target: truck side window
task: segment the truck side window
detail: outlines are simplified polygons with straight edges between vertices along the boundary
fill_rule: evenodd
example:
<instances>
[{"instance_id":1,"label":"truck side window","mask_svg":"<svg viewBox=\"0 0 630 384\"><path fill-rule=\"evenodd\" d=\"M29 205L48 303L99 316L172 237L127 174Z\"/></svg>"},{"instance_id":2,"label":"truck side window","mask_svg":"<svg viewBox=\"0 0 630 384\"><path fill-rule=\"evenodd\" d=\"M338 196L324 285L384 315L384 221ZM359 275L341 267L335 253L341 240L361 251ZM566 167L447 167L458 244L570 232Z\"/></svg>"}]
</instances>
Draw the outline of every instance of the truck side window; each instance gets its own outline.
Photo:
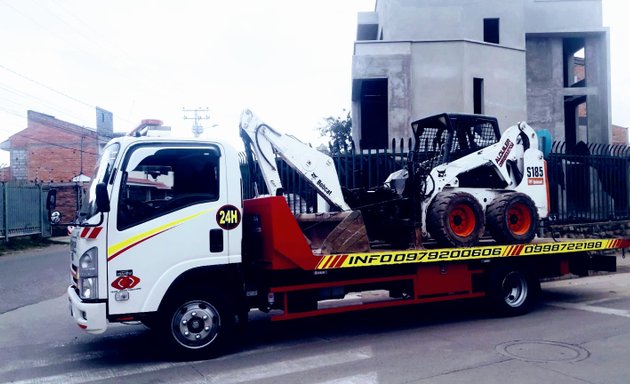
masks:
<instances>
[{"instance_id":1,"label":"truck side window","mask_svg":"<svg viewBox=\"0 0 630 384\"><path fill-rule=\"evenodd\" d=\"M139 147L128 156L122 177L118 205L118 212L117 229L122 230L175 211L190 205L208 202L217 200L219 196L219 149L195 148L173 148Z\"/></svg>"}]
</instances>

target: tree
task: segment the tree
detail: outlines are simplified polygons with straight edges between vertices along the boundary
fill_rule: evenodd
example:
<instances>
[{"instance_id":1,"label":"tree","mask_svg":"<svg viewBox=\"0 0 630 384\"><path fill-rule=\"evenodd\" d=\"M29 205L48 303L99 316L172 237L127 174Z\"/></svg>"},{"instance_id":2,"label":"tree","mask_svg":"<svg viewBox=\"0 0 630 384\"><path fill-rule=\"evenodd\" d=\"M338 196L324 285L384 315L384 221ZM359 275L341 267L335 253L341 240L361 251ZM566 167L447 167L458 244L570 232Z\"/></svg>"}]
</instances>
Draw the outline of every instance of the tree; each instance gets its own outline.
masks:
<instances>
[{"instance_id":1,"label":"tree","mask_svg":"<svg viewBox=\"0 0 630 384\"><path fill-rule=\"evenodd\" d=\"M329 144L332 154L338 154L352 147L352 137L351 133L352 125L351 113L348 111L345 118L339 117L334 117L330 116L325 119L325 125L319 128L320 136L329 138Z\"/></svg>"}]
</instances>

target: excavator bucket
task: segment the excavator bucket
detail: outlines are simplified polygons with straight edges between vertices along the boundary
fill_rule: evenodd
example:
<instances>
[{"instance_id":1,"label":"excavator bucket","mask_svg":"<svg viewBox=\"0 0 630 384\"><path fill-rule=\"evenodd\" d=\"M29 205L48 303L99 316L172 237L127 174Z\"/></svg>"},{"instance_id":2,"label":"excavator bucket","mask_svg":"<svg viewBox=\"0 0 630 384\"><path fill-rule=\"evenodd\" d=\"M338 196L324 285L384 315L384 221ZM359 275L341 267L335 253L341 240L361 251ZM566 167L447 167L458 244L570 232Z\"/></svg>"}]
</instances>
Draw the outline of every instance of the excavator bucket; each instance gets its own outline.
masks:
<instances>
[{"instance_id":1,"label":"excavator bucket","mask_svg":"<svg viewBox=\"0 0 630 384\"><path fill-rule=\"evenodd\" d=\"M370 246L366 228L360 211L345 211L341 212L332 212L308 214L299 214L296 219L309 242L314 254L326 255L331 254L363 252L370 252Z\"/></svg>"}]
</instances>

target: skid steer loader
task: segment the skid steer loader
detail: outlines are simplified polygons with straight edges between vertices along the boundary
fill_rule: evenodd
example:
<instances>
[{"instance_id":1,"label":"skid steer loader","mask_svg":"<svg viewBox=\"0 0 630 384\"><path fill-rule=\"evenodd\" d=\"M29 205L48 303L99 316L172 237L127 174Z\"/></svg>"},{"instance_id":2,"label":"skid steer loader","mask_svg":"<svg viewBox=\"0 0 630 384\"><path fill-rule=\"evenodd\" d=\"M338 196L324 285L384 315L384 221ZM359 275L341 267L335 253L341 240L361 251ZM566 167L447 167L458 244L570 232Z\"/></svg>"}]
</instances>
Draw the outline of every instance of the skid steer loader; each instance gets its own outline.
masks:
<instances>
[{"instance_id":1,"label":"skid steer loader","mask_svg":"<svg viewBox=\"0 0 630 384\"><path fill-rule=\"evenodd\" d=\"M440 245L457 247L476 245L486 230L493 239L500 243L528 243L535 237L540 219L548 215L548 187L546 165L543 154L538 148L537 133L523 121L511 127L501 135L496 118L486 116L442 113L412 122L415 145L408 155L406 167L390 175L380 191L380 199L393 215L383 215L382 205L378 210L362 209L368 233L391 233L390 241L403 245L410 238L416 240L432 238ZM369 196L376 196L379 192L355 190L346 192L348 204L355 210L363 205L374 206Z\"/></svg>"}]
</instances>

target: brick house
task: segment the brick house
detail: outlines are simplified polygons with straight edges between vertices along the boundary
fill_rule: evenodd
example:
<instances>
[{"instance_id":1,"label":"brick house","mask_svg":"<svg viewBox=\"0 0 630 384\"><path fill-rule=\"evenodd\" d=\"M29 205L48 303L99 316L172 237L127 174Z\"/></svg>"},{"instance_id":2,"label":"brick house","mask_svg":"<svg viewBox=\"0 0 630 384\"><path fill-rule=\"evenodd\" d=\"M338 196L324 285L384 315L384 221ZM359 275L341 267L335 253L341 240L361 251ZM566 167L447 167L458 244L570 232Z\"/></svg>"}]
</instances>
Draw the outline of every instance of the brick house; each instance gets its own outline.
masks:
<instances>
[{"instance_id":1,"label":"brick house","mask_svg":"<svg viewBox=\"0 0 630 384\"><path fill-rule=\"evenodd\" d=\"M10 162L9 181L40 182L71 182L73 178L81 174L91 174L98 157L99 147L99 136L96 130L80 126L57 119L52 116L33 111L28 111L27 118L27 128L11 136L4 142L0 144L0 149L10 152Z\"/></svg>"},{"instance_id":2,"label":"brick house","mask_svg":"<svg viewBox=\"0 0 630 384\"><path fill-rule=\"evenodd\" d=\"M29 110L27 114L27 127L0 144L0 148L10 153L10 166L0 170L0 181L7 181L33 183L45 183L58 190L57 209L62 215L62 221L73 220L79 207L82 194L87 185L78 181L88 181L93 171L101 149L114 135L112 113L97 107L97 129L84 127L61 120L49 115Z\"/></svg>"},{"instance_id":3,"label":"brick house","mask_svg":"<svg viewBox=\"0 0 630 384\"><path fill-rule=\"evenodd\" d=\"M629 143L629 136L628 129L627 127L623 127L616 125L612 124L612 144L628 145Z\"/></svg>"}]
</instances>

